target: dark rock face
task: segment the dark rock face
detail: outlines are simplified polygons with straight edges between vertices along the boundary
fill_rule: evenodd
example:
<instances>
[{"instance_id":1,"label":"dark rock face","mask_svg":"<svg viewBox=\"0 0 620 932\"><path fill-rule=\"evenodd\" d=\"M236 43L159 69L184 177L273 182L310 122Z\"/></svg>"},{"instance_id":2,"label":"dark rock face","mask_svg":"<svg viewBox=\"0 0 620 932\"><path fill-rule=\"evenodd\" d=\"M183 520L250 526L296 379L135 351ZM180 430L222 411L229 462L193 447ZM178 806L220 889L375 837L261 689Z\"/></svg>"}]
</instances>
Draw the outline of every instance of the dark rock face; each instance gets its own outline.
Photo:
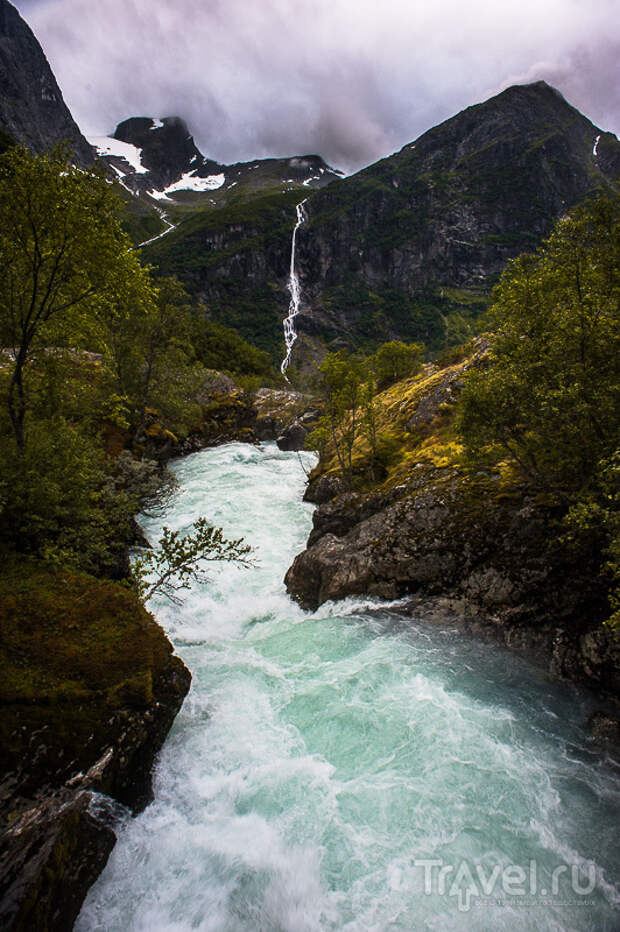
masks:
<instances>
[{"instance_id":1,"label":"dark rock face","mask_svg":"<svg viewBox=\"0 0 620 932\"><path fill-rule=\"evenodd\" d=\"M47 797L25 810L2 836L2 852L0 856L0 888L5 892L0 905L0 923L3 929L26 932L36 929L61 932L71 929L79 913L85 893L104 868L115 842L114 832L102 816L91 810L95 796L85 791L75 793L65 789Z\"/></svg>"},{"instance_id":2,"label":"dark rock face","mask_svg":"<svg viewBox=\"0 0 620 932\"><path fill-rule=\"evenodd\" d=\"M279 449L285 451L300 451L304 449L306 439L308 435L309 431L300 420L295 420L285 428L283 432L277 439L277 444Z\"/></svg>"},{"instance_id":3,"label":"dark rock face","mask_svg":"<svg viewBox=\"0 0 620 932\"><path fill-rule=\"evenodd\" d=\"M463 340L458 321L475 321L485 308L491 288L510 257L533 250L550 231L555 220L596 190L614 188L620 176L620 144L614 135L602 132L544 82L511 88L432 129L399 152L342 181L308 194L306 222L298 229L296 261L303 297L293 361L301 369L330 349L371 345L391 339L421 340L433 348ZM205 217L202 227L183 233L182 228L153 245L148 257L166 272L177 275L192 293L204 299L219 320L241 328L254 342L264 339L274 307L273 340L290 301L287 288L292 233L301 192L280 193L279 210L274 204L256 211Z\"/></svg>"},{"instance_id":4,"label":"dark rock face","mask_svg":"<svg viewBox=\"0 0 620 932\"><path fill-rule=\"evenodd\" d=\"M95 152L82 135L64 102L62 94L40 45L27 24L8 0L0 0L0 129L11 136L16 141L37 152L47 151L61 141L69 142L76 163L85 166L92 164Z\"/></svg>"},{"instance_id":5,"label":"dark rock face","mask_svg":"<svg viewBox=\"0 0 620 932\"><path fill-rule=\"evenodd\" d=\"M114 138L133 145L140 149L142 165L148 170L148 176L134 175L130 177L135 185L149 189L162 190L170 184L176 181L184 174L190 171L198 177L205 177L222 172L222 166L213 160L204 158L196 146L185 122L180 117L169 117L157 122L148 117L134 117L119 123L114 133Z\"/></svg>"},{"instance_id":6,"label":"dark rock face","mask_svg":"<svg viewBox=\"0 0 620 932\"><path fill-rule=\"evenodd\" d=\"M286 286L290 265L291 239L296 205L302 198L297 190L269 194L226 206L218 207L194 216L191 223L180 223L179 228L144 249L145 260L158 267L161 272L178 277L190 294L207 303L211 318L237 330L246 339L271 353L274 359L283 358L283 322L291 299Z\"/></svg>"},{"instance_id":7,"label":"dark rock face","mask_svg":"<svg viewBox=\"0 0 620 932\"><path fill-rule=\"evenodd\" d=\"M331 475L323 475L311 480L306 488L304 495L304 501L322 505L330 502L337 496L344 491L344 484L340 477Z\"/></svg>"},{"instance_id":8,"label":"dark rock face","mask_svg":"<svg viewBox=\"0 0 620 932\"><path fill-rule=\"evenodd\" d=\"M320 414L319 410L311 409L289 423L277 439L277 444L280 449L286 451L300 451L305 449L306 442L308 437L316 425Z\"/></svg>"},{"instance_id":9,"label":"dark rock face","mask_svg":"<svg viewBox=\"0 0 620 932\"><path fill-rule=\"evenodd\" d=\"M606 594L596 572L596 554L572 553L552 544L555 515L518 490L509 495L497 495L497 490L452 471L418 467L406 488L372 495L346 494L318 507L307 549L296 557L285 578L288 591L304 606L312 609L327 600L362 594L394 599L413 593L419 600L440 598L449 602L461 622L486 637L536 656L553 672L613 694L620 694L620 647L600 623L607 609Z\"/></svg>"},{"instance_id":10,"label":"dark rock face","mask_svg":"<svg viewBox=\"0 0 620 932\"><path fill-rule=\"evenodd\" d=\"M531 250L550 232L553 221L585 198L589 192L617 184L620 173L620 144L614 135L603 133L544 82L512 87L490 100L466 110L428 132L400 152L313 196L307 205L308 221L298 232L298 259L306 305L298 326L309 333L319 330L329 338L337 337L344 328L359 337L418 337L431 343L442 342L442 317L461 302L463 289L471 294L488 289L512 255Z\"/></svg>"}]
</instances>

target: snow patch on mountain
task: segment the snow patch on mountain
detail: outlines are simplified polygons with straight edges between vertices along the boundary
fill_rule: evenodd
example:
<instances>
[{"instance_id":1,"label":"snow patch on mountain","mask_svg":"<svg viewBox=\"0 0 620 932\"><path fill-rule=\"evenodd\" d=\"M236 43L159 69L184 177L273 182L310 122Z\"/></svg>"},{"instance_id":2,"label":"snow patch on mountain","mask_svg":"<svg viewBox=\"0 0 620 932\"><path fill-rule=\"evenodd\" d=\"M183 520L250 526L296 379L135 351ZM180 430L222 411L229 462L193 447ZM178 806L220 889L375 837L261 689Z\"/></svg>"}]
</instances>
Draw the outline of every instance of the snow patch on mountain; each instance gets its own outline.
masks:
<instances>
[{"instance_id":1,"label":"snow patch on mountain","mask_svg":"<svg viewBox=\"0 0 620 932\"><path fill-rule=\"evenodd\" d=\"M190 173L186 173L178 180L161 191L150 191L149 195L157 199L167 199L170 194L178 191L189 190L196 192L201 192L219 189L225 184L225 176L223 173L204 177L200 177Z\"/></svg>"},{"instance_id":2,"label":"snow patch on mountain","mask_svg":"<svg viewBox=\"0 0 620 932\"><path fill-rule=\"evenodd\" d=\"M146 174L148 169L143 166L141 160L142 150L129 143L122 142L112 137L104 136L102 137L89 137L88 141L96 148L99 156L112 156L125 159L137 174Z\"/></svg>"}]
</instances>

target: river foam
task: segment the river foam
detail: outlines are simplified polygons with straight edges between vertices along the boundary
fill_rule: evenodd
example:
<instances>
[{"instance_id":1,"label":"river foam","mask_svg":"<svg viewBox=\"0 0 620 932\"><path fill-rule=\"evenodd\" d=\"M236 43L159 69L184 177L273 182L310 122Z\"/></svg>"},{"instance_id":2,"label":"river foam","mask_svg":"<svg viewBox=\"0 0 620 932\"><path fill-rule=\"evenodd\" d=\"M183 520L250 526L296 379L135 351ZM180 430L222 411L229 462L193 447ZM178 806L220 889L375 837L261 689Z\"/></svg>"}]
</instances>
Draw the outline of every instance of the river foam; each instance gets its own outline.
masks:
<instances>
[{"instance_id":1,"label":"river foam","mask_svg":"<svg viewBox=\"0 0 620 932\"><path fill-rule=\"evenodd\" d=\"M174 465L181 485L164 518L142 520L147 536L156 540L163 524L183 530L202 513L232 536L244 536L255 549L256 568L212 564L210 584L193 587L180 607L156 600L152 607L193 674L192 689L159 757L155 777L155 801L143 814L120 825L119 841L102 876L89 894L76 927L79 932L287 932L416 930L613 931L619 922L617 818L620 799L615 769L588 746L581 724L590 709L589 700L572 686L555 683L507 651L477 643L453 629L432 627L402 616L397 607L358 598L306 613L288 599L281 578L309 534L312 508L301 501L305 475L296 454L236 443L192 455ZM525 893L507 896L501 885L510 867L528 872ZM430 861L462 872L458 886L446 874L443 891ZM570 871L574 865L583 884L591 872L595 886L587 895L575 891ZM475 865L481 865L482 879L498 875L491 896L485 896ZM561 866L556 894L550 894L555 872ZM531 893L531 863L536 869L536 891ZM313 457L301 454L307 469Z\"/></svg>"}]
</instances>

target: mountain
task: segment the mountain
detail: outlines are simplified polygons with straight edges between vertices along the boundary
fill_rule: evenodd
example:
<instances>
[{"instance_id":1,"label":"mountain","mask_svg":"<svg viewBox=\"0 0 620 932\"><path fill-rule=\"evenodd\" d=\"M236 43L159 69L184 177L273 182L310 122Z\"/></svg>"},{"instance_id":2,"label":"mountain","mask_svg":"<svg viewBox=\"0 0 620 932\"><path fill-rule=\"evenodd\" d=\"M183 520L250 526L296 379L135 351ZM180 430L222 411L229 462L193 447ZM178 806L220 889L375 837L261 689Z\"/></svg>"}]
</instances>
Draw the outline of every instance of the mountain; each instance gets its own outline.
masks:
<instances>
[{"instance_id":1,"label":"mountain","mask_svg":"<svg viewBox=\"0 0 620 932\"><path fill-rule=\"evenodd\" d=\"M512 87L484 103L472 107L432 129L394 155L379 162L328 191L318 193L306 205L309 220L298 232L298 258L307 305L299 323L308 334L339 335L343 330L363 342L399 336L422 339L435 347L461 332L511 256L534 248L549 233L555 219L597 190L616 186L620 180L620 145L614 135L602 132L545 82Z\"/></svg>"},{"instance_id":2,"label":"mountain","mask_svg":"<svg viewBox=\"0 0 620 932\"><path fill-rule=\"evenodd\" d=\"M300 335L292 359L300 367L337 346L370 347L391 338L422 340L433 350L469 339L488 303L490 290L509 258L536 247L549 232L555 219L598 190L616 188L620 179L620 144L615 136L596 127L545 82L513 87L433 128L399 152L346 179L307 195L306 220L297 233L297 266L302 292L301 312L297 320ZM295 195L281 195L194 216L145 251L148 260L164 272L176 274L193 294L204 300L215 317L240 329L246 338L272 348L275 356L281 348L280 322L290 301L287 287L292 231L296 221Z\"/></svg>"},{"instance_id":3,"label":"mountain","mask_svg":"<svg viewBox=\"0 0 620 932\"><path fill-rule=\"evenodd\" d=\"M255 160L251 162L223 165L201 154L184 121L179 116L161 118L133 117L119 124L112 137L94 137L90 140L96 147L100 157L110 165L124 186L134 194L147 195L163 202L168 206L175 203L207 207L227 200L227 195L233 193L248 196L273 188L298 188L319 189L342 174L329 167L319 156L313 155L288 158Z\"/></svg>"},{"instance_id":4,"label":"mountain","mask_svg":"<svg viewBox=\"0 0 620 932\"><path fill-rule=\"evenodd\" d=\"M68 141L77 164L86 165L93 164L94 152L75 123L65 103L55 78L40 45L27 24L8 0L0 0L0 131L36 152L46 151L61 141Z\"/></svg>"}]
</instances>

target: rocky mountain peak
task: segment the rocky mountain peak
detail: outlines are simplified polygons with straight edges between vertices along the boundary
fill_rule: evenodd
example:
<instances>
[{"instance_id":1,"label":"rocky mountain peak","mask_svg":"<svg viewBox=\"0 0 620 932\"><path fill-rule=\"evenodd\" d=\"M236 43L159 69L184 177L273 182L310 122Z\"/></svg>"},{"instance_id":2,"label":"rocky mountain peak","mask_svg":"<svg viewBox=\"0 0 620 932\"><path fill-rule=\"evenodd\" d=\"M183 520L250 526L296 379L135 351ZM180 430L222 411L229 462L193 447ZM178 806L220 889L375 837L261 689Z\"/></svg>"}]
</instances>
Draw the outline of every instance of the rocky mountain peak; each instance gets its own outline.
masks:
<instances>
[{"instance_id":1,"label":"rocky mountain peak","mask_svg":"<svg viewBox=\"0 0 620 932\"><path fill-rule=\"evenodd\" d=\"M119 123L112 137L122 142L131 144L141 151L141 164L151 173L155 188L161 189L176 181L183 175L190 171L201 177L219 173L221 167L217 162L205 158L197 147L185 121L177 115L160 119L145 117L133 117Z\"/></svg>"},{"instance_id":2,"label":"rocky mountain peak","mask_svg":"<svg viewBox=\"0 0 620 932\"><path fill-rule=\"evenodd\" d=\"M91 141L97 148L100 157L108 163L120 179L122 184L135 194L148 194L158 200L168 200L179 192L191 192L195 195L208 195L213 205L214 192L224 193L235 188L249 193L272 189L289 190L293 187L311 189L320 188L341 177L343 173L331 167L317 154L283 158L270 158L226 165L204 156L198 148L184 120L177 116L158 118L140 116L129 118L119 123L111 137L92 137Z\"/></svg>"},{"instance_id":3,"label":"rocky mountain peak","mask_svg":"<svg viewBox=\"0 0 620 932\"><path fill-rule=\"evenodd\" d=\"M0 0L0 129L18 142L37 152L47 151L60 142L67 142L72 150L75 163L83 165L93 164L94 151L83 136L68 110L59 87L39 43L29 27L12 4L6 0Z\"/></svg>"}]
</instances>

